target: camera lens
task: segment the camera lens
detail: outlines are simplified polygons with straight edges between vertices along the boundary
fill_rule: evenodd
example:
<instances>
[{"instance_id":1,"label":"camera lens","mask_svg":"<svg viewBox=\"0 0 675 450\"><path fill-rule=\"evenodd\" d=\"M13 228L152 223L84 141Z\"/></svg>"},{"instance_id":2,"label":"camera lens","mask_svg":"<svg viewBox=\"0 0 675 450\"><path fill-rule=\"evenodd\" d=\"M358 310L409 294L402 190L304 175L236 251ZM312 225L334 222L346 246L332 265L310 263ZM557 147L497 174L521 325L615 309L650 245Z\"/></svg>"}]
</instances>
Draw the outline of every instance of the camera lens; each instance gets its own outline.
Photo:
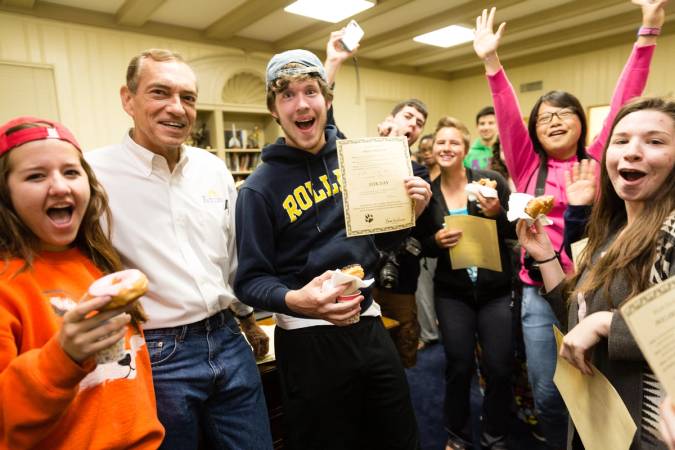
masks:
<instances>
[{"instance_id":1,"label":"camera lens","mask_svg":"<svg viewBox=\"0 0 675 450\"><path fill-rule=\"evenodd\" d=\"M390 260L387 260L380 271L379 276L379 285L387 289L395 288L398 284L398 269L394 263Z\"/></svg>"}]
</instances>

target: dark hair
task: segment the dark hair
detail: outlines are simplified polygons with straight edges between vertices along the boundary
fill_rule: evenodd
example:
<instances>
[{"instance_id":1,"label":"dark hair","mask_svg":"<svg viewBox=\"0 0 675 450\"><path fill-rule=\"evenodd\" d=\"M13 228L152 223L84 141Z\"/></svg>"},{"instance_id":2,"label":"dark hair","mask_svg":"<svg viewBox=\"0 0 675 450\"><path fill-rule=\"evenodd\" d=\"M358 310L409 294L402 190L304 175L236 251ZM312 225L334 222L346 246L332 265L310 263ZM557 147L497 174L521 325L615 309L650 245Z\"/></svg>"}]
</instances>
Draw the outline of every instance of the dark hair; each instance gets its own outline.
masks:
<instances>
[{"instance_id":1,"label":"dark hair","mask_svg":"<svg viewBox=\"0 0 675 450\"><path fill-rule=\"evenodd\" d=\"M426 105L420 100L413 98L402 101L402 102L398 103L391 111L391 115L394 116L404 108L404 107L409 106L414 108L421 113L426 121L428 115L428 111Z\"/></svg>"},{"instance_id":2,"label":"dark hair","mask_svg":"<svg viewBox=\"0 0 675 450\"><path fill-rule=\"evenodd\" d=\"M493 106L488 106L483 108L477 113L476 118L476 123L477 125L480 119L480 118L486 116L491 115L495 115L495 111Z\"/></svg>"},{"instance_id":3,"label":"dark hair","mask_svg":"<svg viewBox=\"0 0 675 450\"><path fill-rule=\"evenodd\" d=\"M547 103L557 107L571 109L577 116L581 125L581 130L577 146L576 156L578 160L588 158L585 149L585 145L587 133L587 123L584 110L579 101L575 96L567 92L555 90L545 94L538 99L531 111L528 122L528 130L531 141L535 150L541 158L547 158L547 154L537 136L537 119L540 107L543 103Z\"/></svg>"},{"instance_id":4,"label":"dark hair","mask_svg":"<svg viewBox=\"0 0 675 450\"><path fill-rule=\"evenodd\" d=\"M507 180L511 178L505 163L501 157L500 149L501 145L500 144L499 138L498 136L492 147L492 157L489 168L501 174Z\"/></svg>"},{"instance_id":5,"label":"dark hair","mask_svg":"<svg viewBox=\"0 0 675 450\"><path fill-rule=\"evenodd\" d=\"M432 134L425 134L427 135L423 135L419 140L420 145L422 141L431 139L432 141L434 137L434 135Z\"/></svg>"},{"instance_id":6,"label":"dark hair","mask_svg":"<svg viewBox=\"0 0 675 450\"><path fill-rule=\"evenodd\" d=\"M611 137L617 124L628 115L643 110L649 110L661 112L670 117L672 125L675 129L675 102L659 98L640 98L632 101L620 109L611 126L610 136L604 147L600 178L600 193L598 201L594 204L588 226L588 243L581 255L578 272L565 286L568 293L574 289L585 294L601 290L609 300L609 288L613 280L619 278L624 279L630 291L629 298L648 288L650 284L650 272L656 257L656 244L662 225L666 219L675 209L675 168L656 192L640 215L628 227L625 203L617 194L609 178L606 162L607 149L611 144ZM610 244L603 257L596 261L591 261L591 257L598 253L610 235L618 233L625 227L620 237ZM581 283L580 276L583 271L587 274ZM572 294L570 299L577 299L576 295Z\"/></svg>"}]
</instances>

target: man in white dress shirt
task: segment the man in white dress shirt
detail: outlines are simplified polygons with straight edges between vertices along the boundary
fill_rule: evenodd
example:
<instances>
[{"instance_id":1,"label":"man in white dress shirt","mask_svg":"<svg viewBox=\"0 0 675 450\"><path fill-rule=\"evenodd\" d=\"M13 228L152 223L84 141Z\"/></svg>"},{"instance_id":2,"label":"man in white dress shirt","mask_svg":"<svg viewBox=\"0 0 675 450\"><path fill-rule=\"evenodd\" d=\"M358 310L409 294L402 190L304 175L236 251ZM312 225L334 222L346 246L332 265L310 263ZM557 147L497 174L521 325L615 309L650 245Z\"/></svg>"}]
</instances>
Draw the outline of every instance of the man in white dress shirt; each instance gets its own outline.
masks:
<instances>
[{"instance_id":1,"label":"man in white dress shirt","mask_svg":"<svg viewBox=\"0 0 675 450\"><path fill-rule=\"evenodd\" d=\"M113 214L112 241L126 266L141 269L150 279L149 293L141 300L150 319L143 328L152 363L158 414L167 431L162 449L196 449L201 438L208 448L268 449L272 447L266 405L253 354L231 312L240 317L245 334L255 336L261 331L255 324L251 309L236 300L232 287L237 264L234 233L234 210L236 195L233 179L222 161L209 152L184 145L196 118L197 87L195 74L179 55L168 50L147 50L133 58L127 70L127 81L120 91L123 108L133 119L134 127L124 135L122 143L87 152L85 156L108 193Z\"/></svg>"}]
</instances>

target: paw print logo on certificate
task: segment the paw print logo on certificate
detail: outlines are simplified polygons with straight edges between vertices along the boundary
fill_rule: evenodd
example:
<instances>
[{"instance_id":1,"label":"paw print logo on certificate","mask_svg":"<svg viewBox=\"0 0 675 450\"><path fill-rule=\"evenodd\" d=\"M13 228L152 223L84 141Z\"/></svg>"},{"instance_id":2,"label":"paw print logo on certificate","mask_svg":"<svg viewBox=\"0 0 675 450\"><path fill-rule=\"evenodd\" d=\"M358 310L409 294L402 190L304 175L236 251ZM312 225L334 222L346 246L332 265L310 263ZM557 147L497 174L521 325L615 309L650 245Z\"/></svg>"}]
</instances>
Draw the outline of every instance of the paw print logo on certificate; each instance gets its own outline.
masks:
<instances>
[{"instance_id":1,"label":"paw print logo on certificate","mask_svg":"<svg viewBox=\"0 0 675 450\"><path fill-rule=\"evenodd\" d=\"M374 219L372 214L368 213L366 214L365 215L365 222L369 223L373 222Z\"/></svg>"}]
</instances>

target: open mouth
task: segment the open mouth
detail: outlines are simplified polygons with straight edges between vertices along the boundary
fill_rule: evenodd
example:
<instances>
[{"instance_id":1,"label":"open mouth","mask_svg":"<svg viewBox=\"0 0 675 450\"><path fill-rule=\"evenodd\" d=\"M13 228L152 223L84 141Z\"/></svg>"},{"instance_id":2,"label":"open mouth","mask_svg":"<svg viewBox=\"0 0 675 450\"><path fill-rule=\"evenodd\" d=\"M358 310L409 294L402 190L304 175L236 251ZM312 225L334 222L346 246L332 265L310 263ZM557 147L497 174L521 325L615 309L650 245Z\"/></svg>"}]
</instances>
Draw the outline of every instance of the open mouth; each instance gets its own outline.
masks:
<instances>
[{"instance_id":1,"label":"open mouth","mask_svg":"<svg viewBox=\"0 0 675 450\"><path fill-rule=\"evenodd\" d=\"M313 119L302 121L296 121L295 123L298 128L302 130L309 130L314 124L316 120L317 119L311 118Z\"/></svg>"},{"instance_id":2,"label":"open mouth","mask_svg":"<svg viewBox=\"0 0 675 450\"><path fill-rule=\"evenodd\" d=\"M67 206L65 207L52 207L47 209L47 214L51 221L58 225L63 225L69 223L72 217L74 208L71 206Z\"/></svg>"},{"instance_id":3,"label":"open mouth","mask_svg":"<svg viewBox=\"0 0 675 450\"><path fill-rule=\"evenodd\" d=\"M550 133L549 132L549 137L552 137L566 134L566 131L562 130L556 130Z\"/></svg>"},{"instance_id":4,"label":"open mouth","mask_svg":"<svg viewBox=\"0 0 675 450\"><path fill-rule=\"evenodd\" d=\"M647 174L645 173L637 170L631 169L622 169L620 170L619 171L619 175L624 179L628 181L635 181L645 176Z\"/></svg>"}]
</instances>

